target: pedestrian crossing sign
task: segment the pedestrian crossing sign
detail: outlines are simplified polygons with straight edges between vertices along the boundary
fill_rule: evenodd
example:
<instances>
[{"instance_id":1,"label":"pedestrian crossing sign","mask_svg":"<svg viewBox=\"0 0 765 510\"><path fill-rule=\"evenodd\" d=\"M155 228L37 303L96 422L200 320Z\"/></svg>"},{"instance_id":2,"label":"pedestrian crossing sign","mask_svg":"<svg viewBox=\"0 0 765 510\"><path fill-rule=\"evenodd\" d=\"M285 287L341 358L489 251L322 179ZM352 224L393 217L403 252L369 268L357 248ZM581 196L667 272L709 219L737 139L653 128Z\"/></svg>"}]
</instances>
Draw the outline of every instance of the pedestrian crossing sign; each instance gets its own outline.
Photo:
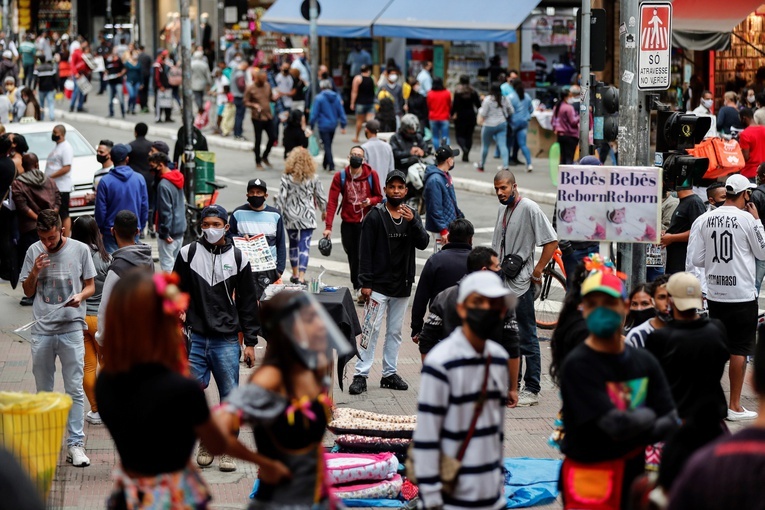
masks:
<instances>
[{"instance_id":1,"label":"pedestrian crossing sign","mask_svg":"<svg viewBox=\"0 0 765 510\"><path fill-rule=\"evenodd\" d=\"M671 56L671 42L672 32L671 28L672 12L672 3L665 2L661 3L641 3L640 8L638 70L638 90L665 90L669 88L670 82Z\"/></svg>"}]
</instances>

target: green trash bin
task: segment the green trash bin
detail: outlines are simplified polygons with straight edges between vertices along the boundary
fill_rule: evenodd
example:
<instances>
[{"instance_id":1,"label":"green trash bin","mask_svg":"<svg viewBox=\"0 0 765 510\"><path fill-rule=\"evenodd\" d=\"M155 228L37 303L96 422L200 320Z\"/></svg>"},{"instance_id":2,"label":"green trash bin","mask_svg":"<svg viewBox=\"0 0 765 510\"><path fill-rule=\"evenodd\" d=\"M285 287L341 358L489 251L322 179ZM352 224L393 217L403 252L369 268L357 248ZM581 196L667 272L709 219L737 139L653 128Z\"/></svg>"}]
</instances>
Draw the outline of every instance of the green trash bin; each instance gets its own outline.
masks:
<instances>
[{"instance_id":1,"label":"green trash bin","mask_svg":"<svg viewBox=\"0 0 765 510\"><path fill-rule=\"evenodd\" d=\"M194 193L197 195L212 194L215 190L207 184L207 181L215 181L215 153L204 151L195 151L195 170Z\"/></svg>"}]
</instances>

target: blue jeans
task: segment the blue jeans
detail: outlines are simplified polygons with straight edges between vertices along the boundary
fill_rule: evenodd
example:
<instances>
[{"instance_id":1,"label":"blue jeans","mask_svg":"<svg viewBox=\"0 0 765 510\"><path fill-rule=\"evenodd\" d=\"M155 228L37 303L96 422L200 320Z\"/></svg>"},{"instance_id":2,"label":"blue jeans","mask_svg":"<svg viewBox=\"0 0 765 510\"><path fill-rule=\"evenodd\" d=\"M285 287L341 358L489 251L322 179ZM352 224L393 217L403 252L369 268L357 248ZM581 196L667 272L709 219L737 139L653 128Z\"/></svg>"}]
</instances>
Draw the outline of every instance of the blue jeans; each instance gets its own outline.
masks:
<instances>
[{"instance_id":1,"label":"blue jeans","mask_svg":"<svg viewBox=\"0 0 765 510\"><path fill-rule=\"evenodd\" d=\"M124 97L122 85L122 81L114 83L108 83L109 95L109 115L110 117L114 115L114 104L113 102L115 98L118 100L122 117L124 117L125 113Z\"/></svg>"},{"instance_id":2,"label":"blue jeans","mask_svg":"<svg viewBox=\"0 0 765 510\"><path fill-rule=\"evenodd\" d=\"M507 124L508 123L504 122L496 126L483 126L481 132L482 146L481 163L480 167L484 168L488 154L490 145L493 141L499 148L504 168L509 165L509 157L506 140Z\"/></svg>"},{"instance_id":3,"label":"blue jeans","mask_svg":"<svg viewBox=\"0 0 765 510\"><path fill-rule=\"evenodd\" d=\"M239 385L239 366L240 348L237 336L225 337L206 337L191 331L191 346L189 354L189 365L191 376L205 389L209 386L211 373L215 378L221 402Z\"/></svg>"},{"instance_id":4,"label":"blue jeans","mask_svg":"<svg viewBox=\"0 0 765 510\"><path fill-rule=\"evenodd\" d=\"M235 114L234 133L234 137L241 137L243 133L243 121L245 114L246 109L244 103L244 99L241 97L234 97L234 103L236 110Z\"/></svg>"},{"instance_id":5,"label":"blue jeans","mask_svg":"<svg viewBox=\"0 0 765 510\"><path fill-rule=\"evenodd\" d=\"M518 126L518 128L514 129L515 133L515 141L519 149L523 154L526 161L527 166L532 164L532 158L531 153L527 145L527 138L528 126L527 123L525 127Z\"/></svg>"},{"instance_id":6,"label":"blue jeans","mask_svg":"<svg viewBox=\"0 0 765 510\"><path fill-rule=\"evenodd\" d=\"M309 257L311 240L313 229L306 229L302 230L292 229L287 229L289 244L289 256L292 269L296 268L300 271L305 272L307 268Z\"/></svg>"},{"instance_id":7,"label":"blue jeans","mask_svg":"<svg viewBox=\"0 0 765 510\"><path fill-rule=\"evenodd\" d=\"M655 281L658 277L665 274L665 267L646 267L646 282L651 283Z\"/></svg>"},{"instance_id":8,"label":"blue jeans","mask_svg":"<svg viewBox=\"0 0 765 510\"><path fill-rule=\"evenodd\" d=\"M524 374L522 365L519 370L519 382L520 384L521 375L524 382L525 389L533 393L539 393L541 386L541 356L536 324L534 305L534 290L533 285L519 298L516 310L516 314L520 337L520 343L521 365L525 357L526 365L526 369Z\"/></svg>"},{"instance_id":9,"label":"blue jeans","mask_svg":"<svg viewBox=\"0 0 765 510\"><path fill-rule=\"evenodd\" d=\"M432 133L432 137L434 149L438 149L440 145L442 138L446 138L445 143L448 147L450 145L449 132L449 120L439 121L430 120L430 126Z\"/></svg>"},{"instance_id":10,"label":"blue jeans","mask_svg":"<svg viewBox=\"0 0 765 510\"><path fill-rule=\"evenodd\" d=\"M176 237L178 238L173 238L173 243L167 243L166 240L160 239L157 240L158 246L159 261L162 271L171 272L173 269L178 253L179 253L183 243L183 233Z\"/></svg>"},{"instance_id":11,"label":"blue jeans","mask_svg":"<svg viewBox=\"0 0 765 510\"><path fill-rule=\"evenodd\" d=\"M323 165L322 165L325 170L334 171L335 167L332 152L332 144L335 134L335 129L329 130L325 130L319 129L319 135L323 145L324 149L324 154Z\"/></svg>"},{"instance_id":12,"label":"blue jeans","mask_svg":"<svg viewBox=\"0 0 765 510\"><path fill-rule=\"evenodd\" d=\"M77 84L77 80L73 78L74 82L74 88L70 105L70 109L77 109L78 111L82 110L85 98L85 95L81 91Z\"/></svg>"},{"instance_id":13,"label":"blue jeans","mask_svg":"<svg viewBox=\"0 0 765 510\"><path fill-rule=\"evenodd\" d=\"M48 117L50 121L55 121L55 96L56 90L46 92L39 92L39 98L40 106L41 110L44 110L47 104Z\"/></svg>"},{"instance_id":14,"label":"blue jeans","mask_svg":"<svg viewBox=\"0 0 765 510\"><path fill-rule=\"evenodd\" d=\"M72 399L72 406L69 412L67 422L67 446L84 446L84 392L83 388L84 360L85 353L83 329L71 332L52 335L33 334L31 349L36 390L50 392L54 391L54 380L56 369L55 359L57 355L61 363L65 391Z\"/></svg>"},{"instance_id":15,"label":"blue jeans","mask_svg":"<svg viewBox=\"0 0 765 510\"><path fill-rule=\"evenodd\" d=\"M755 284L757 293L757 297L759 297L762 282L765 277L765 262L758 259L756 259L756 271Z\"/></svg>"},{"instance_id":16,"label":"blue jeans","mask_svg":"<svg viewBox=\"0 0 765 510\"><path fill-rule=\"evenodd\" d=\"M572 283L577 267L582 260L590 254L599 252L599 245L595 243L594 247L590 248L575 250L570 254L561 256L566 274L566 282L567 292L571 290Z\"/></svg>"},{"instance_id":17,"label":"blue jeans","mask_svg":"<svg viewBox=\"0 0 765 510\"><path fill-rule=\"evenodd\" d=\"M402 329L404 318L408 304L409 297L389 297L373 291L364 314L374 314L370 319L371 329L368 333L368 344L365 350L359 343L358 354L359 358L355 366L355 376L367 377L374 362L375 348L387 310L387 317L385 339L383 354L383 364L382 377L388 377L396 374L398 355L402 339Z\"/></svg>"},{"instance_id":18,"label":"blue jeans","mask_svg":"<svg viewBox=\"0 0 765 510\"><path fill-rule=\"evenodd\" d=\"M126 84L128 91L128 112L134 112L137 104L139 92L141 84L140 82L133 82L127 81Z\"/></svg>"}]
</instances>

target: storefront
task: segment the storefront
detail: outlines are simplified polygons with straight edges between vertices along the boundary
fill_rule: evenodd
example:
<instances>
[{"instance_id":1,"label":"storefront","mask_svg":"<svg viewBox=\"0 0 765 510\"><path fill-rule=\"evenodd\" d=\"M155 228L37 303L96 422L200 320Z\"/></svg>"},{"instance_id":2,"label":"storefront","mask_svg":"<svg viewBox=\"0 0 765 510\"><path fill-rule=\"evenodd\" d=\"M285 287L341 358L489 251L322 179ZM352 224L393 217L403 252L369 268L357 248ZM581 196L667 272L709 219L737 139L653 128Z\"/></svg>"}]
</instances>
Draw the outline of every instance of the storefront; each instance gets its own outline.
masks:
<instances>
[{"instance_id":1,"label":"storefront","mask_svg":"<svg viewBox=\"0 0 765 510\"><path fill-rule=\"evenodd\" d=\"M714 92L716 98L721 98L726 91L731 90L739 93L742 87L756 82L756 74L759 68L765 67L765 8L752 13L732 30L730 41L730 50L714 52Z\"/></svg>"}]
</instances>

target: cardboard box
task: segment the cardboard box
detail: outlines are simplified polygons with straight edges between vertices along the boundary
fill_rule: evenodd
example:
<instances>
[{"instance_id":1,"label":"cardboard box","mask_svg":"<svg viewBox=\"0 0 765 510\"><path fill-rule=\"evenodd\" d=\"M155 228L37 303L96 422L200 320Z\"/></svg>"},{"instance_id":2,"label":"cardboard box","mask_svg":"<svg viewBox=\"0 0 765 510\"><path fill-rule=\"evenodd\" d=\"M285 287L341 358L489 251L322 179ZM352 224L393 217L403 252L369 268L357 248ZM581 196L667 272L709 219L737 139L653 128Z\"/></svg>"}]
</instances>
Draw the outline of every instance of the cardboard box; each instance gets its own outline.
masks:
<instances>
[{"instance_id":1,"label":"cardboard box","mask_svg":"<svg viewBox=\"0 0 765 510\"><path fill-rule=\"evenodd\" d=\"M527 143L533 158L547 158L548 156L550 147L557 141L557 137L553 131L542 128L536 118L532 117L529 123L527 139Z\"/></svg>"}]
</instances>

